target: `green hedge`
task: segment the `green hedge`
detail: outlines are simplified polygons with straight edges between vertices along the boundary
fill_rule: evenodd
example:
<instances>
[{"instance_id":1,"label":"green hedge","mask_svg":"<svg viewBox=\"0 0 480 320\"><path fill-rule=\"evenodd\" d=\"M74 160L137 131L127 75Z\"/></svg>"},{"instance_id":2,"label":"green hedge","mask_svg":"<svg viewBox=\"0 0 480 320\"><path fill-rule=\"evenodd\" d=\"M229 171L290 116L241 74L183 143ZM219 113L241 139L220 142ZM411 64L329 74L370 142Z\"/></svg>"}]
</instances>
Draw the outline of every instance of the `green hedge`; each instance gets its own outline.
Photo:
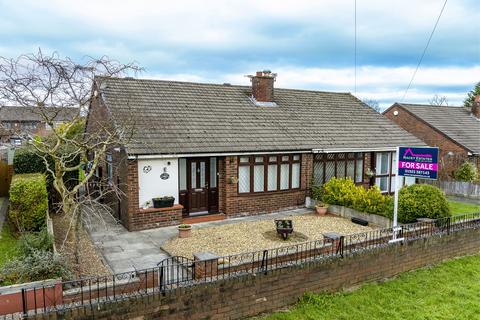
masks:
<instances>
[{"instance_id":1,"label":"green hedge","mask_svg":"<svg viewBox=\"0 0 480 320\"><path fill-rule=\"evenodd\" d=\"M391 215L393 204L392 196L383 195L377 186L374 186L367 190L361 186L356 186L351 178L333 178L324 184L324 188L323 201L329 204L339 205L349 207L362 212L387 216Z\"/></svg>"},{"instance_id":2,"label":"green hedge","mask_svg":"<svg viewBox=\"0 0 480 320\"><path fill-rule=\"evenodd\" d=\"M48 198L45 175L41 174L17 174L13 176L10 188L10 199L9 220L16 226L18 230L25 231L39 231L46 225L46 212L48 208Z\"/></svg>"},{"instance_id":3,"label":"green hedge","mask_svg":"<svg viewBox=\"0 0 480 320\"><path fill-rule=\"evenodd\" d=\"M413 184L415 185L406 186L401 189L399 193L398 214L398 222L407 223L415 222L417 218L429 218L436 219L450 216L450 207L445 195L441 190L431 185L423 184Z\"/></svg>"},{"instance_id":4,"label":"green hedge","mask_svg":"<svg viewBox=\"0 0 480 320\"><path fill-rule=\"evenodd\" d=\"M27 147L23 147L16 150L14 155L13 164L14 171L16 174L35 173L46 173L46 168L44 160L29 148Z\"/></svg>"}]
</instances>

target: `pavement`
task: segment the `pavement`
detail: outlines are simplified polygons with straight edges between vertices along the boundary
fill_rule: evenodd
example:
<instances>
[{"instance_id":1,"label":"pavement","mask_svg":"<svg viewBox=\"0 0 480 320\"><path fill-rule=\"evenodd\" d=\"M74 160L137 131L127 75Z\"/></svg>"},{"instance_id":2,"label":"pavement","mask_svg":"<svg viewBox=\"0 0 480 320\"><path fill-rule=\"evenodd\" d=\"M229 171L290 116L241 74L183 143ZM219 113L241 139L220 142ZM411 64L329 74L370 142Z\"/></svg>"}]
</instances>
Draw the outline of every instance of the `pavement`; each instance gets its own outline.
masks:
<instances>
[{"instance_id":1,"label":"pavement","mask_svg":"<svg viewBox=\"0 0 480 320\"><path fill-rule=\"evenodd\" d=\"M178 235L178 231L176 226L140 231L134 231L130 232L111 216L107 213L101 213L97 218L87 225L87 230L93 242L99 250L107 263L114 273L120 273L149 268L156 267L159 262L169 257L169 254L161 249L161 246L168 240ZM301 215L313 212L312 210L304 208L300 209L288 210L275 213L229 219L218 221L200 223L192 225L192 228L203 228L240 222L251 221L269 220L294 215Z\"/></svg>"}]
</instances>

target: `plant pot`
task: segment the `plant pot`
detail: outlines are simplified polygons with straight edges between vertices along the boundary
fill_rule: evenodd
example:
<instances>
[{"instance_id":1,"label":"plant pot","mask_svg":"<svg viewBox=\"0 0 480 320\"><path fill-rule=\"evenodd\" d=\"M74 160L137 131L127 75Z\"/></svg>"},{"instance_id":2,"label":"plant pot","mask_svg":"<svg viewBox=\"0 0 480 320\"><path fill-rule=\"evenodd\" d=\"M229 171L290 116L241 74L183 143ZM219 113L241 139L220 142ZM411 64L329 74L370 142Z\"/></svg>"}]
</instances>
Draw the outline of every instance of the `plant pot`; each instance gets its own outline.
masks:
<instances>
[{"instance_id":1,"label":"plant pot","mask_svg":"<svg viewBox=\"0 0 480 320\"><path fill-rule=\"evenodd\" d=\"M180 228L180 227L178 228L179 232L179 238L187 238L191 236L191 226L187 227L184 227Z\"/></svg>"},{"instance_id":2,"label":"plant pot","mask_svg":"<svg viewBox=\"0 0 480 320\"><path fill-rule=\"evenodd\" d=\"M280 219L282 220L275 220L276 228L277 233L282 236L283 239L285 240L289 237L287 236L293 232L293 225L292 220L286 220Z\"/></svg>"},{"instance_id":3,"label":"plant pot","mask_svg":"<svg viewBox=\"0 0 480 320\"><path fill-rule=\"evenodd\" d=\"M174 198L169 198L171 199L152 199L154 209L155 208L161 208L172 207L174 204Z\"/></svg>"},{"instance_id":4,"label":"plant pot","mask_svg":"<svg viewBox=\"0 0 480 320\"><path fill-rule=\"evenodd\" d=\"M284 241L285 240L289 237L287 236L293 232L293 228L277 228L277 233L281 235Z\"/></svg>"},{"instance_id":5,"label":"plant pot","mask_svg":"<svg viewBox=\"0 0 480 320\"><path fill-rule=\"evenodd\" d=\"M324 206L317 206L316 209L316 213L321 216L325 216L327 213L328 207Z\"/></svg>"}]
</instances>

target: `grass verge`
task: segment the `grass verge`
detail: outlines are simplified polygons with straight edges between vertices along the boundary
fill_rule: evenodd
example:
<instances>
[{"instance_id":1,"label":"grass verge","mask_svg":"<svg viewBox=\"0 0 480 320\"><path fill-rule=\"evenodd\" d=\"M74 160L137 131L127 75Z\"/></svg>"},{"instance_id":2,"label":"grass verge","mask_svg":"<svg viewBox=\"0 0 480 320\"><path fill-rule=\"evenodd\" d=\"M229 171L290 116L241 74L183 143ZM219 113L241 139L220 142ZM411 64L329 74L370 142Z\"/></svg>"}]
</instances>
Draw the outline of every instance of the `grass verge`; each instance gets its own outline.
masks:
<instances>
[{"instance_id":1,"label":"grass verge","mask_svg":"<svg viewBox=\"0 0 480 320\"><path fill-rule=\"evenodd\" d=\"M350 319L363 320L386 319L476 319L480 313L480 256L473 256L449 261L436 266L402 274L395 279L382 283L373 283L367 284L352 292L344 292L332 294L306 294L294 308L287 312L278 312L262 319L269 320L314 319Z\"/></svg>"},{"instance_id":2,"label":"grass verge","mask_svg":"<svg viewBox=\"0 0 480 320\"><path fill-rule=\"evenodd\" d=\"M467 203L463 202L449 200L449 204L451 209L451 214L454 215L480 212L480 204Z\"/></svg>"}]
</instances>

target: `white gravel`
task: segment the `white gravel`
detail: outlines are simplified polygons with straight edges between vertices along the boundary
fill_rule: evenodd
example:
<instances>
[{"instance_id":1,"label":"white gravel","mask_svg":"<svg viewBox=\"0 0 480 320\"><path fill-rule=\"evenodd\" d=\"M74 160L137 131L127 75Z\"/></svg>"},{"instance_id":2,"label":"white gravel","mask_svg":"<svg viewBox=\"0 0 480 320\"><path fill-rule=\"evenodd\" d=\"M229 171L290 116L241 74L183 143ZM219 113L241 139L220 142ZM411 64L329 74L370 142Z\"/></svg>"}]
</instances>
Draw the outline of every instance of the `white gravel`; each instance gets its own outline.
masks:
<instances>
[{"instance_id":1,"label":"white gravel","mask_svg":"<svg viewBox=\"0 0 480 320\"><path fill-rule=\"evenodd\" d=\"M286 217L283 219L289 219L293 220L294 231L299 232L308 238L298 237L285 241L280 238L273 238L271 230L275 230L274 220L269 220L242 222L212 227L192 229L192 235L188 238L173 238L165 243L161 248L173 255L178 255L193 258L193 253L208 252L223 256L246 252L255 251L284 246L291 244L321 239L323 238L322 234L328 232L336 232L343 235L368 231L374 228L357 225L346 219L340 217L328 216L321 216L310 214L308 215Z\"/></svg>"}]
</instances>

